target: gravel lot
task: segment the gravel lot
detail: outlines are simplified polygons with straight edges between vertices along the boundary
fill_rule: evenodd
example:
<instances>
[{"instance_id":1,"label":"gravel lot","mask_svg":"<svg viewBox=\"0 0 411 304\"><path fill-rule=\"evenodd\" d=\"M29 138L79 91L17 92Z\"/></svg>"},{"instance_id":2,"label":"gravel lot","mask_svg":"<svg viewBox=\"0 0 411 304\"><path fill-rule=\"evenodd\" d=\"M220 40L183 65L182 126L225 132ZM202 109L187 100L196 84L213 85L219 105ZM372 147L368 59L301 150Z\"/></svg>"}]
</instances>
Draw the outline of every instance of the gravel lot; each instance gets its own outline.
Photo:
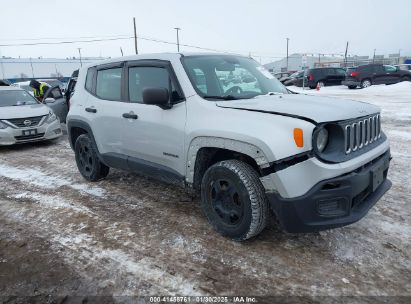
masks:
<instances>
[{"instance_id":1,"label":"gravel lot","mask_svg":"<svg viewBox=\"0 0 411 304\"><path fill-rule=\"evenodd\" d=\"M383 128L390 139L393 158L389 174L394 186L363 220L350 226L320 233L293 235L278 230L274 222L258 237L239 244L223 238L211 229L201 211L198 198L193 198L182 190L134 174L113 170L106 179L97 183L87 183L77 171L73 154L65 136L56 143L41 143L0 148L0 296L0 300L14 302L19 301L14 296L36 296L39 301L50 301L58 297L77 296L81 298L92 295L124 296L137 295L224 295L367 296L411 296L411 165L411 83L402 83L397 85L372 87L364 90L349 90L345 87L323 88L320 92L306 91L310 94L327 95L354 99L373 103L383 107Z\"/></svg>"}]
</instances>

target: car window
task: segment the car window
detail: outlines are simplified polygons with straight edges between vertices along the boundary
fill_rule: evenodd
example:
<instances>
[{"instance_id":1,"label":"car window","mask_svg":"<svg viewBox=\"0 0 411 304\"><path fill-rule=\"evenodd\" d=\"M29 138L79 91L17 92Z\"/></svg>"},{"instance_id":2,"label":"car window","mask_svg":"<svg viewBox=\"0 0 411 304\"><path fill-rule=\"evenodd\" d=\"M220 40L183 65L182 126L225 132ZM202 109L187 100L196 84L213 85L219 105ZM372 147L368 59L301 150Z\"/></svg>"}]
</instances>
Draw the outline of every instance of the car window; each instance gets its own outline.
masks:
<instances>
[{"instance_id":1,"label":"car window","mask_svg":"<svg viewBox=\"0 0 411 304\"><path fill-rule=\"evenodd\" d=\"M288 92L284 86L266 69L252 59L244 57L231 55L208 55L206 56L186 56L182 58L183 65L195 90L202 96L211 100L224 98L243 99L253 98L259 95L264 95L270 92L277 92L287 94Z\"/></svg>"},{"instance_id":2,"label":"car window","mask_svg":"<svg viewBox=\"0 0 411 304\"><path fill-rule=\"evenodd\" d=\"M397 69L393 66L387 65L385 65L383 66L385 71L388 72L396 72Z\"/></svg>"},{"instance_id":3,"label":"car window","mask_svg":"<svg viewBox=\"0 0 411 304\"><path fill-rule=\"evenodd\" d=\"M139 103L143 103L143 93L144 89L149 88L165 88L169 90L173 102L179 99L177 91L170 77L169 73L167 69L162 67L130 67L128 72L129 74L129 97L131 102Z\"/></svg>"},{"instance_id":4,"label":"car window","mask_svg":"<svg viewBox=\"0 0 411 304\"><path fill-rule=\"evenodd\" d=\"M54 88L50 91L51 92L47 94L46 98L49 98L58 99L63 97L61 90L59 87L56 87Z\"/></svg>"},{"instance_id":5,"label":"car window","mask_svg":"<svg viewBox=\"0 0 411 304\"><path fill-rule=\"evenodd\" d=\"M384 71L383 67L379 65L375 65L374 67L373 65L373 70L371 70L375 73L383 73Z\"/></svg>"},{"instance_id":6,"label":"car window","mask_svg":"<svg viewBox=\"0 0 411 304\"><path fill-rule=\"evenodd\" d=\"M38 104L38 101L32 97L32 95L27 92L23 90L7 90L3 91L4 90L0 91L0 107L15 106L20 106L27 105Z\"/></svg>"},{"instance_id":7,"label":"car window","mask_svg":"<svg viewBox=\"0 0 411 304\"><path fill-rule=\"evenodd\" d=\"M121 88L122 72L122 68L110 68L112 69L98 70L97 74L96 95L103 99L116 101L120 101L121 97Z\"/></svg>"},{"instance_id":8,"label":"car window","mask_svg":"<svg viewBox=\"0 0 411 304\"><path fill-rule=\"evenodd\" d=\"M364 72L366 72L370 73L374 72L374 66L367 65L369 66L360 66L358 69Z\"/></svg>"},{"instance_id":9,"label":"car window","mask_svg":"<svg viewBox=\"0 0 411 304\"><path fill-rule=\"evenodd\" d=\"M343 69L337 69L339 68L335 69L336 74L339 75L345 75L346 73L347 72Z\"/></svg>"},{"instance_id":10,"label":"car window","mask_svg":"<svg viewBox=\"0 0 411 304\"><path fill-rule=\"evenodd\" d=\"M93 81L95 73L95 68L89 68L87 72L86 81L85 87L87 91L92 92Z\"/></svg>"}]
</instances>

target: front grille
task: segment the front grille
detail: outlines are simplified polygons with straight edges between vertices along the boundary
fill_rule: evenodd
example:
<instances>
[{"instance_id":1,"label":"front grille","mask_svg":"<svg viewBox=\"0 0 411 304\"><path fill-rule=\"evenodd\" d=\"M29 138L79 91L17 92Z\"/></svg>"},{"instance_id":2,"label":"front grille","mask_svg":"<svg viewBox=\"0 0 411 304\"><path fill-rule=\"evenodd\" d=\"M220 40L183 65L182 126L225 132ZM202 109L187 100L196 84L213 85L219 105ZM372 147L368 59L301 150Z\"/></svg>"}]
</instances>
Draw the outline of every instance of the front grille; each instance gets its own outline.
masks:
<instances>
[{"instance_id":1,"label":"front grille","mask_svg":"<svg viewBox=\"0 0 411 304\"><path fill-rule=\"evenodd\" d=\"M365 147L377 140L381 137L381 125L380 114L378 114L351 122L345 126L344 130L345 144L345 153L349 154Z\"/></svg>"},{"instance_id":2,"label":"front grille","mask_svg":"<svg viewBox=\"0 0 411 304\"><path fill-rule=\"evenodd\" d=\"M33 135L29 135L15 136L15 138L18 142L19 141L31 140L41 138L43 137L45 133L40 133L38 134Z\"/></svg>"},{"instance_id":3,"label":"front grille","mask_svg":"<svg viewBox=\"0 0 411 304\"><path fill-rule=\"evenodd\" d=\"M36 117L20 118L12 119L8 119L7 121L16 126L20 128L29 127L33 127L38 126L44 116L38 116ZM28 123L29 122L31 123Z\"/></svg>"}]
</instances>

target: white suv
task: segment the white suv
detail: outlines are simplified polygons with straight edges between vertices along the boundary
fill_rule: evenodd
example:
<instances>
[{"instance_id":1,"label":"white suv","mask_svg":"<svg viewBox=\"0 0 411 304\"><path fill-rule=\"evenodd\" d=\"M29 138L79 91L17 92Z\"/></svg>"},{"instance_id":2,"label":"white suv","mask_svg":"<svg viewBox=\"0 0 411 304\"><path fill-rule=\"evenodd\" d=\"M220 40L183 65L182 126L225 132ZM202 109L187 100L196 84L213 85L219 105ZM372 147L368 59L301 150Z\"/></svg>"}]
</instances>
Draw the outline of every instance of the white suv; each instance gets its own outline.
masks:
<instances>
[{"instance_id":1,"label":"white suv","mask_svg":"<svg viewBox=\"0 0 411 304\"><path fill-rule=\"evenodd\" d=\"M390 158L389 143L381 128L379 108L365 103L321 97L307 96L290 92L265 69L250 58L233 55L207 54L183 54L179 53L132 56L109 60L80 70L76 91L71 100L71 107L67 118L70 143L74 150L79 171L87 180L95 181L105 177L111 167L138 172L166 182L193 189L201 194L202 206L210 222L221 234L236 240L243 240L255 236L263 230L272 211L287 232L307 232L343 226L361 219L391 186L387 176Z\"/></svg>"},{"instance_id":2,"label":"white suv","mask_svg":"<svg viewBox=\"0 0 411 304\"><path fill-rule=\"evenodd\" d=\"M0 87L0 146L5 145L10 145L35 141L40 141L56 139L62 135L62 131L59 119L49 107L40 103L28 92L22 89L11 86L6 87Z\"/></svg>"}]
</instances>

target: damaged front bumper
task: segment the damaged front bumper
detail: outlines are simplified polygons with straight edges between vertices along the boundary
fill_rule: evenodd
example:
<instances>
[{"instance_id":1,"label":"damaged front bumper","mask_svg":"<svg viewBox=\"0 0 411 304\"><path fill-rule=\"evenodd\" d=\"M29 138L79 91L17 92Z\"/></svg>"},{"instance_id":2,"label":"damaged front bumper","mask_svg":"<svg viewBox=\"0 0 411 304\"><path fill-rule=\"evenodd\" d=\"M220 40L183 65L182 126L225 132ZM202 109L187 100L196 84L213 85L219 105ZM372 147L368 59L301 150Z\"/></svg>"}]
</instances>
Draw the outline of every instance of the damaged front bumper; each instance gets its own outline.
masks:
<instances>
[{"instance_id":1,"label":"damaged front bumper","mask_svg":"<svg viewBox=\"0 0 411 304\"><path fill-rule=\"evenodd\" d=\"M268 192L266 194L271 206L284 230L292 233L311 232L329 229L348 225L361 219L390 188L392 184L387 178L390 159L390 153L389 150L365 165L353 171L337 177L321 181L317 184L304 195L294 198L284 198L275 192Z\"/></svg>"}]
</instances>

